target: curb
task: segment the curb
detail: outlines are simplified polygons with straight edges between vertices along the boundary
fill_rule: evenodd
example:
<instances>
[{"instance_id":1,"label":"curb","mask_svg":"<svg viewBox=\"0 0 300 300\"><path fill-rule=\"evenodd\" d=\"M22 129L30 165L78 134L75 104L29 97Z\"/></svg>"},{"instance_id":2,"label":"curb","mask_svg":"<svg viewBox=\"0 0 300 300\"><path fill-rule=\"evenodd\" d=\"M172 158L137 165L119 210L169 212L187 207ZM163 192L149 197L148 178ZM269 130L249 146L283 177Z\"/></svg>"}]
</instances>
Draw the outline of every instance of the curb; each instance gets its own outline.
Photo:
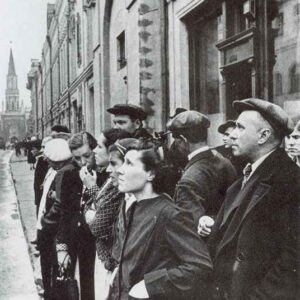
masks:
<instances>
[{"instance_id":1,"label":"curb","mask_svg":"<svg viewBox=\"0 0 300 300\"><path fill-rule=\"evenodd\" d=\"M43 299L40 295L41 287L38 282L42 279L36 277L36 273L34 267L33 255L34 256L30 247L30 242L28 236L27 230L25 224L21 211L20 205L20 201L18 195L16 184L16 180L13 173L11 164L17 162L26 162L26 159L23 160L13 161L12 160L14 154L12 151L11 156L9 162L10 162L9 166L12 179L16 196L16 200L17 204L18 212L20 219L24 236L27 246L27 250L32 270L33 274L34 282L39 299Z\"/></svg>"}]
</instances>

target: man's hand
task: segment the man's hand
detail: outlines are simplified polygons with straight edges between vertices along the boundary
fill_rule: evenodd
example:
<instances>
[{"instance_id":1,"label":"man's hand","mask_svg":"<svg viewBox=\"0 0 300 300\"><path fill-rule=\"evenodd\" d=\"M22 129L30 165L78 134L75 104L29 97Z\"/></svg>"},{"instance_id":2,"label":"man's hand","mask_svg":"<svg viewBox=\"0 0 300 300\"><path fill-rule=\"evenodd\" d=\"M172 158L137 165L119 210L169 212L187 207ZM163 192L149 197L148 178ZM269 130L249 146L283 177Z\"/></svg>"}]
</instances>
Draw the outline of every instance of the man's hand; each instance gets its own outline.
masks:
<instances>
[{"instance_id":1,"label":"man's hand","mask_svg":"<svg viewBox=\"0 0 300 300\"><path fill-rule=\"evenodd\" d=\"M144 279L133 286L129 292L129 296L131 296L138 299L148 299L149 297L146 287Z\"/></svg>"},{"instance_id":2,"label":"man's hand","mask_svg":"<svg viewBox=\"0 0 300 300\"><path fill-rule=\"evenodd\" d=\"M88 209L85 214L85 219L86 223L90 225L94 219L96 214L96 211L91 209Z\"/></svg>"},{"instance_id":3,"label":"man's hand","mask_svg":"<svg viewBox=\"0 0 300 300\"><path fill-rule=\"evenodd\" d=\"M91 175L86 166L83 166L80 171L80 177L83 183L83 184L86 188L90 188L96 185L97 177L96 173L93 169Z\"/></svg>"},{"instance_id":4,"label":"man's hand","mask_svg":"<svg viewBox=\"0 0 300 300\"><path fill-rule=\"evenodd\" d=\"M199 219L198 230L198 234L203 237L204 237L208 236L211 232L211 228L214 224L215 223L213 219L211 217L207 216L203 216Z\"/></svg>"}]
</instances>

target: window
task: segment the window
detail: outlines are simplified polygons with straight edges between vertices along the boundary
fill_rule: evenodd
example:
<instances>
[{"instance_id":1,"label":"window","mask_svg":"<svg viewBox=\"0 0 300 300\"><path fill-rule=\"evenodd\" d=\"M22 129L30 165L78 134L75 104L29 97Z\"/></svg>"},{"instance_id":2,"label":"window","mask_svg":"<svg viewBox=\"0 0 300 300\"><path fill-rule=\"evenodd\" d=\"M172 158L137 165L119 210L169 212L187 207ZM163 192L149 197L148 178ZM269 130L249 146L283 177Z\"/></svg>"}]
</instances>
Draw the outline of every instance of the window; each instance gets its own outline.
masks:
<instances>
[{"instance_id":1,"label":"window","mask_svg":"<svg viewBox=\"0 0 300 300\"><path fill-rule=\"evenodd\" d=\"M290 93L296 93L300 92L300 78L299 65L294 64L291 68L290 71Z\"/></svg>"},{"instance_id":2,"label":"window","mask_svg":"<svg viewBox=\"0 0 300 300\"><path fill-rule=\"evenodd\" d=\"M189 52L190 88L190 105L191 109L200 111L204 113L211 114L220 113L219 75L218 54L218 50L215 45L218 39L218 15L205 19L200 24L199 22L189 26Z\"/></svg>"},{"instance_id":3,"label":"window","mask_svg":"<svg viewBox=\"0 0 300 300\"><path fill-rule=\"evenodd\" d=\"M126 59L125 42L125 31L123 31L117 38L117 60L118 70L119 70L125 67L127 62Z\"/></svg>"},{"instance_id":4,"label":"window","mask_svg":"<svg viewBox=\"0 0 300 300\"><path fill-rule=\"evenodd\" d=\"M282 75L280 73L276 73L275 76L274 80L275 82L275 96L279 96L282 95L283 92L282 87Z\"/></svg>"},{"instance_id":5,"label":"window","mask_svg":"<svg viewBox=\"0 0 300 300\"><path fill-rule=\"evenodd\" d=\"M81 19L79 13L77 13L77 22L76 27L77 27L76 31L77 49L77 63L78 67L80 67L82 62L82 52L81 35Z\"/></svg>"},{"instance_id":6,"label":"window","mask_svg":"<svg viewBox=\"0 0 300 300\"><path fill-rule=\"evenodd\" d=\"M226 27L227 33L227 37L229 37L237 34L249 28L250 24L249 25L243 11L243 3L242 1L230 0L232 1L228 1L227 6L228 4L227 15L227 29Z\"/></svg>"}]
</instances>

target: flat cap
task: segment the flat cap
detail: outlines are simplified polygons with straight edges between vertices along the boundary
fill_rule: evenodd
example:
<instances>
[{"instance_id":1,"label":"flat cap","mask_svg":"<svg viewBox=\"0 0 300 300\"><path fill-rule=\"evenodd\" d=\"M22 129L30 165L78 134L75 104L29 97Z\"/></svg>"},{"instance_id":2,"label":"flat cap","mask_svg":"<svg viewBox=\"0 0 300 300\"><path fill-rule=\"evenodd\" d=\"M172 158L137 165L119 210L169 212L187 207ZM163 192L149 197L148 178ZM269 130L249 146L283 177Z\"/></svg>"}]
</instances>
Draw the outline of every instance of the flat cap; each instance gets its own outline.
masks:
<instances>
[{"instance_id":1,"label":"flat cap","mask_svg":"<svg viewBox=\"0 0 300 300\"><path fill-rule=\"evenodd\" d=\"M207 116L196 111L191 110L187 110L189 111L182 112L175 116L172 120L168 122L167 126L168 130L172 131L181 130L196 129L201 128L201 129L205 128L209 128L210 124L210 122Z\"/></svg>"},{"instance_id":2,"label":"flat cap","mask_svg":"<svg viewBox=\"0 0 300 300\"><path fill-rule=\"evenodd\" d=\"M173 116L169 116L170 119L174 118L176 116L180 113L187 111L187 109L179 107L178 109L177 107Z\"/></svg>"},{"instance_id":3,"label":"flat cap","mask_svg":"<svg viewBox=\"0 0 300 300\"><path fill-rule=\"evenodd\" d=\"M218 132L222 134L224 134L227 129L231 127L233 127L233 129L236 125L235 121L231 120L227 120L225 123L221 124L218 128Z\"/></svg>"},{"instance_id":4,"label":"flat cap","mask_svg":"<svg viewBox=\"0 0 300 300\"><path fill-rule=\"evenodd\" d=\"M239 100L233 101L233 108L239 113L248 110L253 110L258 112L262 115L265 120L267 120L276 132L283 135L289 135L293 130L293 121L289 117L287 113L279 106L275 104L269 102L265 100L253 98L247 98L249 99Z\"/></svg>"},{"instance_id":5,"label":"flat cap","mask_svg":"<svg viewBox=\"0 0 300 300\"><path fill-rule=\"evenodd\" d=\"M64 161L69 159L73 156L69 148L68 143L66 140L60 138L56 138L47 142L45 146L44 154L46 157L52 161L57 162Z\"/></svg>"},{"instance_id":6,"label":"flat cap","mask_svg":"<svg viewBox=\"0 0 300 300\"><path fill-rule=\"evenodd\" d=\"M108 112L115 115L127 115L135 119L145 120L147 116L146 112L140 107L135 105L129 104L116 104L111 108L107 109L107 113Z\"/></svg>"}]
</instances>

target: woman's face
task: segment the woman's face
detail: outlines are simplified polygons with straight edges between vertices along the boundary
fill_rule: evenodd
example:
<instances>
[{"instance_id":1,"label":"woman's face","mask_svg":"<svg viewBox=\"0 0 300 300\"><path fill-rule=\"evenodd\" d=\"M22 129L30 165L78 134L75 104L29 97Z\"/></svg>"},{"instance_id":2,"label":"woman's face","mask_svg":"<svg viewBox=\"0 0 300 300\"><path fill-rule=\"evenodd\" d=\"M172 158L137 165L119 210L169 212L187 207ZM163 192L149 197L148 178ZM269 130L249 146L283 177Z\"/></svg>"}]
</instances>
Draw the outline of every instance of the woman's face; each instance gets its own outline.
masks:
<instances>
[{"instance_id":1,"label":"woman's face","mask_svg":"<svg viewBox=\"0 0 300 300\"><path fill-rule=\"evenodd\" d=\"M150 181L150 172L144 170L144 165L141 160L141 152L135 150L131 150L126 153L123 164L118 170L118 187L120 192L127 193L133 193L133 194L141 192L145 189L146 184Z\"/></svg>"},{"instance_id":2,"label":"woman's face","mask_svg":"<svg viewBox=\"0 0 300 300\"><path fill-rule=\"evenodd\" d=\"M122 166L123 162L123 159L121 159L121 154L118 152L120 151L111 151L109 157L109 164L106 171L110 173L110 177L114 186L118 186L118 172L117 174L118 169Z\"/></svg>"},{"instance_id":3,"label":"woman's face","mask_svg":"<svg viewBox=\"0 0 300 300\"><path fill-rule=\"evenodd\" d=\"M109 157L107 149L105 145L106 137L101 133L97 141L97 147L92 151L95 153L95 157L96 165L100 167L106 167L108 164L108 159Z\"/></svg>"}]
</instances>

